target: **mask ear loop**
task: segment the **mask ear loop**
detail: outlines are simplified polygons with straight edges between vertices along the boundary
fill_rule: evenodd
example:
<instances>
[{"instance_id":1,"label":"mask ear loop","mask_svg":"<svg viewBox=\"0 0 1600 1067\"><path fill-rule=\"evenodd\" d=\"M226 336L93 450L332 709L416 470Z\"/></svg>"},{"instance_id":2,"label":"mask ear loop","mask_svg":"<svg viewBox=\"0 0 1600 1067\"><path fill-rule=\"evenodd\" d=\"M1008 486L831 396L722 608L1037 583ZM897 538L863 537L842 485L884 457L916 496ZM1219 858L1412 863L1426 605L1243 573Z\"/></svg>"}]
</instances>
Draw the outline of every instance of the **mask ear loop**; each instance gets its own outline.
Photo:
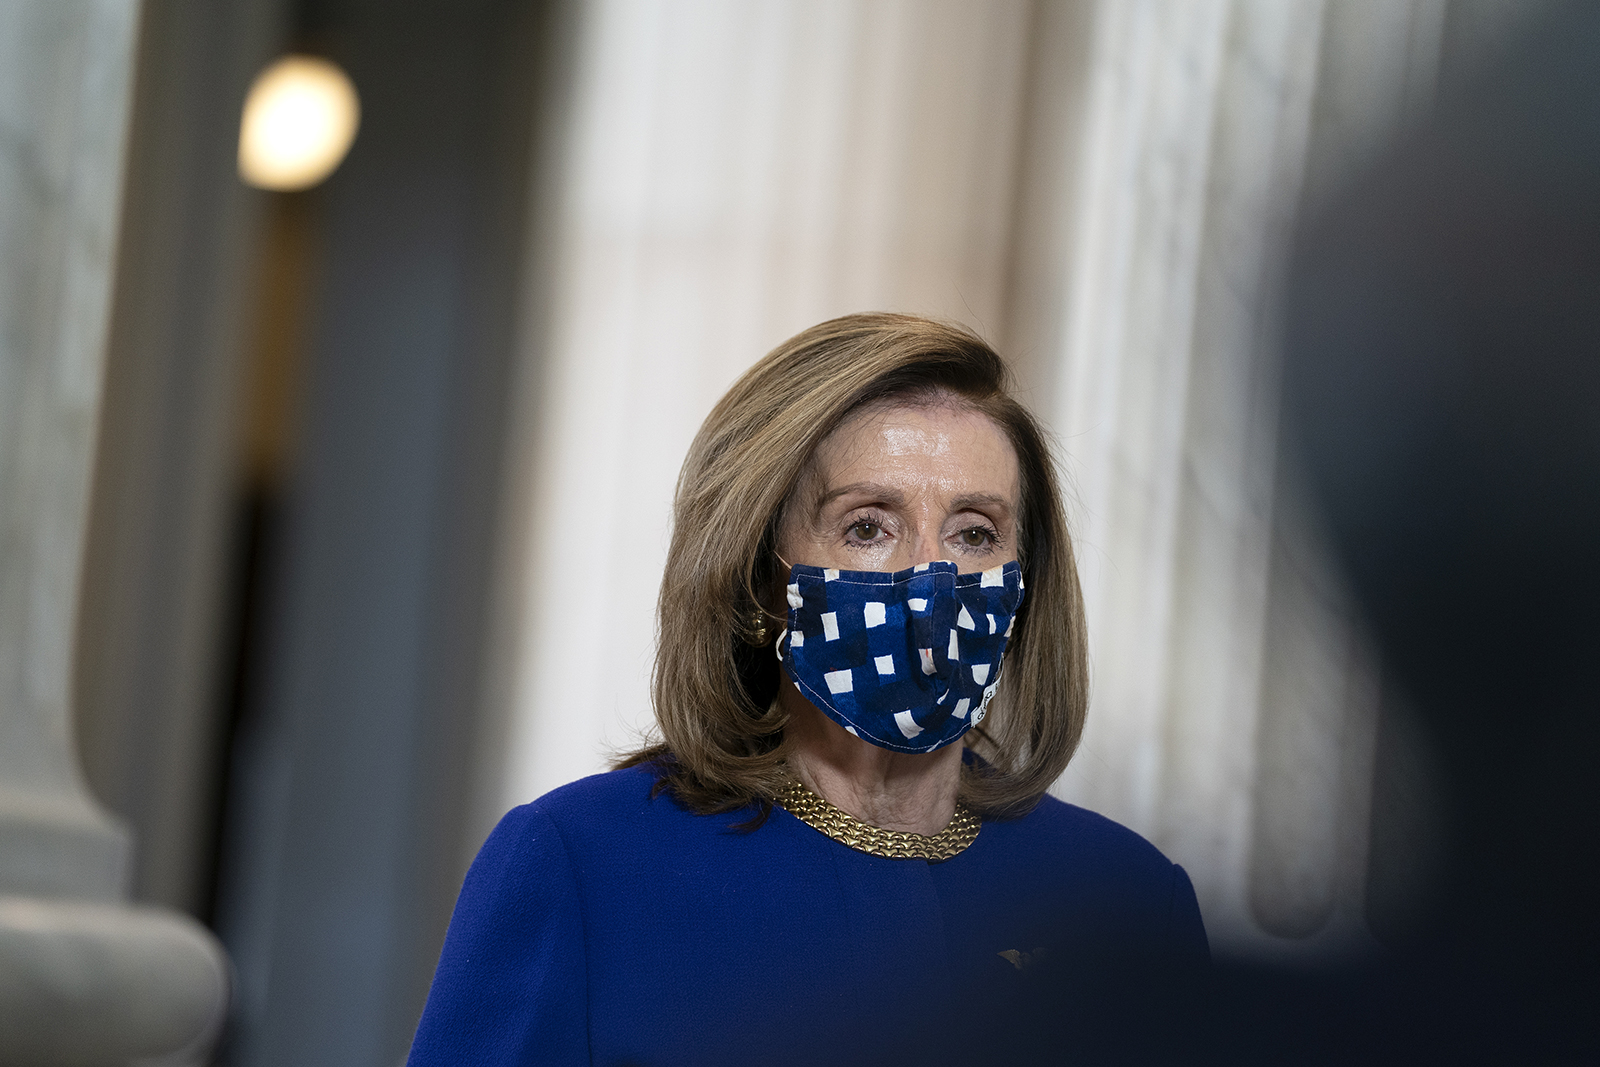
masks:
<instances>
[{"instance_id":1,"label":"mask ear loop","mask_svg":"<svg viewBox=\"0 0 1600 1067\"><path fill-rule=\"evenodd\" d=\"M773 646L775 655L779 662L783 663L783 645L790 631L786 624L774 642ZM793 566L774 549L773 554L789 571L792 577ZM787 592L790 583L785 582ZM788 594L791 598L791 606L792 604L792 594Z\"/></svg>"}]
</instances>

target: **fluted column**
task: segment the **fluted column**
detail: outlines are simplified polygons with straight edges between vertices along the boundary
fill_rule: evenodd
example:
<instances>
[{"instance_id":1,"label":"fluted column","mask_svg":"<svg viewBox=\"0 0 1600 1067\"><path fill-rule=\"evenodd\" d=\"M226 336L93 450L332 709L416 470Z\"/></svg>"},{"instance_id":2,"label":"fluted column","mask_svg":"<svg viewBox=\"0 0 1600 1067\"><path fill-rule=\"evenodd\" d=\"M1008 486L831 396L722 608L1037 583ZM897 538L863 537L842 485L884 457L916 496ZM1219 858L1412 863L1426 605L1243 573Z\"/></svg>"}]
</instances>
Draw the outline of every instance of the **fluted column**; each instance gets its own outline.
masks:
<instances>
[{"instance_id":1,"label":"fluted column","mask_svg":"<svg viewBox=\"0 0 1600 1067\"><path fill-rule=\"evenodd\" d=\"M122 903L129 837L90 797L81 780L70 724L73 642L110 299L138 6L133 0L37 0L0 6L0 1062L106 1064L175 1050L214 1031L225 1001L225 962L210 935L186 917Z\"/></svg>"},{"instance_id":2,"label":"fluted column","mask_svg":"<svg viewBox=\"0 0 1600 1067\"><path fill-rule=\"evenodd\" d=\"M1103 0L1098 5L1072 253L1051 419L1072 453L1094 672L1090 718L1081 753L1055 791L1137 828L1190 870L1215 944L1226 952L1299 957L1358 951L1369 941L1362 914L1378 696L1375 669L1339 583L1276 455L1276 286L1295 221L1426 101L1438 52L1442 3L1302 0Z\"/></svg>"}]
</instances>

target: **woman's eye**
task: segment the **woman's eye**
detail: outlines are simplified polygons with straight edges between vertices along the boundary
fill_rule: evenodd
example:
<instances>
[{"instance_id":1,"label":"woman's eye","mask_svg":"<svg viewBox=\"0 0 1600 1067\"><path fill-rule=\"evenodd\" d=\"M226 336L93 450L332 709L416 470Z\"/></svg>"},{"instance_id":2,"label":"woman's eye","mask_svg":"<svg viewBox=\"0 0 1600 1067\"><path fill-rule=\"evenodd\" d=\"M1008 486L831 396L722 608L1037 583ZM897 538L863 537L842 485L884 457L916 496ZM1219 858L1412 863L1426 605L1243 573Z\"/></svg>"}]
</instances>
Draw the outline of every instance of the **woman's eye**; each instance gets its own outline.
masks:
<instances>
[{"instance_id":1,"label":"woman's eye","mask_svg":"<svg viewBox=\"0 0 1600 1067\"><path fill-rule=\"evenodd\" d=\"M958 536L963 545L973 548L987 547L991 540L991 535L989 531L979 526L962 531Z\"/></svg>"},{"instance_id":2,"label":"woman's eye","mask_svg":"<svg viewBox=\"0 0 1600 1067\"><path fill-rule=\"evenodd\" d=\"M853 525L848 532L860 540L867 541L874 540L881 532L881 527L875 523L867 522L860 522Z\"/></svg>"}]
</instances>

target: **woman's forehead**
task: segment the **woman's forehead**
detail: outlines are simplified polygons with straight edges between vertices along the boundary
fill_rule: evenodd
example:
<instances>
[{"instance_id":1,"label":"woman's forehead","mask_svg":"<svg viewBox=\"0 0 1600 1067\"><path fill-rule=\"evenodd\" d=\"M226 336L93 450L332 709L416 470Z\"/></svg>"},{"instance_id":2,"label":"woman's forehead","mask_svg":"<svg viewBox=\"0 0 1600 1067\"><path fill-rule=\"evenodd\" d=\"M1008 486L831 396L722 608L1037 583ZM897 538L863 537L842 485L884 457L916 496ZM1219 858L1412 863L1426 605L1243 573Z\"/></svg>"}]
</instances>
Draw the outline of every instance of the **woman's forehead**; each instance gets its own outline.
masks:
<instances>
[{"instance_id":1,"label":"woman's forehead","mask_svg":"<svg viewBox=\"0 0 1600 1067\"><path fill-rule=\"evenodd\" d=\"M941 403L924 404L883 403L854 412L819 444L810 467L810 483L823 495L840 485L870 479L873 475L939 478L946 482L959 482L967 489L980 487L1014 498L1017 489L1018 461L1009 437L991 417L967 404Z\"/></svg>"}]
</instances>

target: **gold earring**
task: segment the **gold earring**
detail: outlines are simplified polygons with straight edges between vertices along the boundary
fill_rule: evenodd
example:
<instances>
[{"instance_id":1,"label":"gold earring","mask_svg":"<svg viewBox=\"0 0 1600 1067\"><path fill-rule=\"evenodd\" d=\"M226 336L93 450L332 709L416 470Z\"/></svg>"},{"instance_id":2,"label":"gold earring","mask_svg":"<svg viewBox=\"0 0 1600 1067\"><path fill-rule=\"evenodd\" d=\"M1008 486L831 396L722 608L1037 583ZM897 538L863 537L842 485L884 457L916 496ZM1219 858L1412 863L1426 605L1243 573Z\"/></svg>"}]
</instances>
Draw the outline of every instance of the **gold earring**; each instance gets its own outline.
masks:
<instances>
[{"instance_id":1,"label":"gold earring","mask_svg":"<svg viewBox=\"0 0 1600 1067\"><path fill-rule=\"evenodd\" d=\"M763 647L769 642L771 635L770 621L766 612L758 607L751 614L747 620L748 633L746 639L748 643L756 647Z\"/></svg>"}]
</instances>

